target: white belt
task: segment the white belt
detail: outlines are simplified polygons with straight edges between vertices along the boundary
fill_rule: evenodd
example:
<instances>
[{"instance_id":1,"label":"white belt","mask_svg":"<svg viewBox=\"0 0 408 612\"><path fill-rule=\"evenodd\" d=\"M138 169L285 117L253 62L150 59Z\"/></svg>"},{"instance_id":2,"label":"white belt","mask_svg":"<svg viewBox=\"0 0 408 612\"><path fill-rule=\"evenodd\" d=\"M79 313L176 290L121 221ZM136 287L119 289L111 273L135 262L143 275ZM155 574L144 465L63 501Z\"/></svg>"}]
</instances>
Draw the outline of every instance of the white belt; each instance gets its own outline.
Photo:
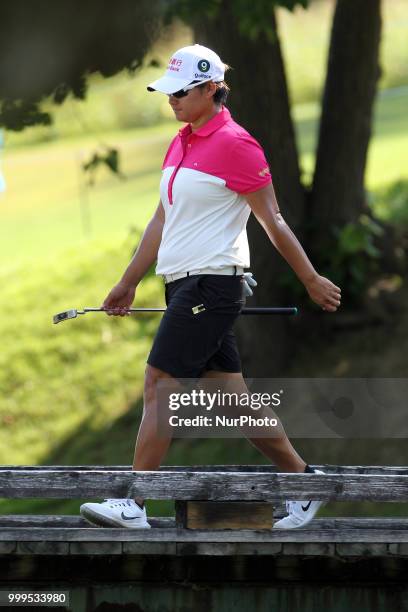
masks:
<instances>
[{"instance_id":1,"label":"white belt","mask_svg":"<svg viewBox=\"0 0 408 612\"><path fill-rule=\"evenodd\" d=\"M184 277L201 274L233 275L244 275L244 268L236 266L229 266L227 267L217 269L213 268L206 268L194 270L187 272L181 272L179 273L162 275L165 283L168 283Z\"/></svg>"}]
</instances>

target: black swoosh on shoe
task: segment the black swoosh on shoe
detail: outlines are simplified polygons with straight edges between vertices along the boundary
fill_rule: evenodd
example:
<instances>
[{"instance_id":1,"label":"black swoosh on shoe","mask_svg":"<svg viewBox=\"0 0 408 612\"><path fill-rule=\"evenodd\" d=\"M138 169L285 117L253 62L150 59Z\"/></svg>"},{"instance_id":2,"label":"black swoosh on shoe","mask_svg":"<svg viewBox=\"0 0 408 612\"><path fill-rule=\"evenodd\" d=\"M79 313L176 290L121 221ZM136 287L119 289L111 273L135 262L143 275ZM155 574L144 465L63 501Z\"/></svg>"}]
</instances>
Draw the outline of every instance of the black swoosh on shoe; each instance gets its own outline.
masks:
<instances>
[{"instance_id":1,"label":"black swoosh on shoe","mask_svg":"<svg viewBox=\"0 0 408 612\"><path fill-rule=\"evenodd\" d=\"M307 505L306 506L305 508L303 505L301 506L303 511L305 511L306 512L309 508L312 502L312 501L313 500L309 501Z\"/></svg>"},{"instance_id":2,"label":"black swoosh on shoe","mask_svg":"<svg viewBox=\"0 0 408 612\"><path fill-rule=\"evenodd\" d=\"M121 517L124 520L129 520L140 519L143 517L139 516L126 516L122 510Z\"/></svg>"}]
</instances>

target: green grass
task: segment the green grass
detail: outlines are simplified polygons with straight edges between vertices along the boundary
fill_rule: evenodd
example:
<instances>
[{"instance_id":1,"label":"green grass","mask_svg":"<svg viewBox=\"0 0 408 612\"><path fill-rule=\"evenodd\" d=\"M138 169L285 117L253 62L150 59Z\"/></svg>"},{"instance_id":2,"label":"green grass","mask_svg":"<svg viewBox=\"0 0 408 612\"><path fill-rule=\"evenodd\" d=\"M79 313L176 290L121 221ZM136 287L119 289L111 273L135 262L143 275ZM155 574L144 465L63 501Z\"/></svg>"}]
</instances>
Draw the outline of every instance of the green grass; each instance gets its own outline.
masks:
<instances>
[{"instance_id":1,"label":"green grass","mask_svg":"<svg viewBox=\"0 0 408 612\"><path fill-rule=\"evenodd\" d=\"M0 357L1 416L3 423L0 433L0 455L2 463L35 462L44 458L63 438L88 422L92 428L98 428L127 410L130 399L140 395L145 360L150 338L157 324L157 316L148 315L136 320L107 320L105 315L88 315L69 323L52 324L52 315L68 308L79 308L87 304L100 305L108 289L117 279L119 269L125 267L135 236L124 243L113 247L108 244L94 242L79 252L67 252L65 261L31 265L29 272L21 267L16 274L1 274L2 291L0 299L2 312L10 314L1 318L2 351ZM145 278L139 304L156 303L161 300L156 277ZM115 368L111 367L118 352L121 363Z\"/></svg>"},{"instance_id":2,"label":"green grass","mask_svg":"<svg viewBox=\"0 0 408 612\"><path fill-rule=\"evenodd\" d=\"M87 160L95 149L95 139L75 139L44 145L33 146L26 150L19 150L9 154L5 160L4 167L8 188L0 198L0 216L3 234L0 246L0 256L3 262L11 263L34 258L56 257L67 248L83 248L90 240L108 238L122 240L132 226L143 228L159 198L158 191L161 164L168 142L175 130L174 123L153 128L109 134L104 139L121 151L121 168L127 179L122 181L105 169L98 170L95 184L92 188L85 184L85 177L80 166L80 156ZM89 211L91 233L83 223L80 206L86 206Z\"/></svg>"},{"instance_id":3,"label":"green grass","mask_svg":"<svg viewBox=\"0 0 408 612\"><path fill-rule=\"evenodd\" d=\"M380 92L375 103L374 114L373 133L369 148L366 172L366 185L369 190L373 190L408 176L408 125L406 109L408 102L408 87ZM317 124L320 112L320 108L316 102L293 106L293 116L296 126L297 139L301 154L301 166L303 173L302 180L306 183L311 183L315 161L315 152L317 144Z\"/></svg>"}]
</instances>

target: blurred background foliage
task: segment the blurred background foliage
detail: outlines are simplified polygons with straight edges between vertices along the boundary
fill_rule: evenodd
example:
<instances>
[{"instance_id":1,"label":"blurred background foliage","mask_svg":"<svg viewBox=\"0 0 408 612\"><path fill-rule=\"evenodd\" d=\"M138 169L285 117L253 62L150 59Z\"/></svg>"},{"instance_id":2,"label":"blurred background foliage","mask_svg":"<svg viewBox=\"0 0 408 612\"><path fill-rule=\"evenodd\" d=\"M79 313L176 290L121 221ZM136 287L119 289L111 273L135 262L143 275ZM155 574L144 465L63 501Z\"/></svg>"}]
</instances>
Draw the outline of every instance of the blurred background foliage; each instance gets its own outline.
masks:
<instances>
[{"instance_id":1,"label":"blurred background foliage","mask_svg":"<svg viewBox=\"0 0 408 612\"><path fill-rule=\"evenodd\" d=\"M53 125L28 128L21 133L7 132L7 147L12 147L80 135L85 132L91 134L155 125L159 122L174 120L166 98L149 94L145 89L146 83L158 78L167 64L168 57L174 49L194 42L191 30L180 21L176 20L163 31L158 41L147 53L143 61L143 69L130 74L125 70L107 80L97 73L90 76L88 93L85 100L78 100L68 94L66 103L59 107L53 106L51 97L43 106L45 112L50 111L53 117ZM318 113L318 109L313 109L313 103L318 104L321 96L326 66L326 57L334 5L333 0L314 0L309 10L296 9L293 14L280 7L277 11L280 33L292 101L295 105L311 103L302 109L304 114ZM379 85L380 91L407 85L406 46L407 11L404 0L386 0L383 5L383 37L381 47L382 74Z\"/></svg>"},{"instance_id":2,"label":"blurred background foliage","mask_svg":"<svg viewBox=\"0 0 408 612\"><path fill-rule=\"evenodd\" d=\"M86 99L78 101L69 92L63 105L55 107L50 97L41 108L52 113L53 124L26 128L23 132L5 131L0 161L7 189L0 194L1 317L0 392L0 461L4 464L131 464L141 409L141 398L145 361L160 318L150 315L121 319L94 313L53 327L52 314L72 307L99 306L126 266L145 225L157 204L161 162L169 141L178 128L165 96L147 93L146 84L160 75L172 50L193 42L192 30L178 20L167 27L144 58L142 68L130 75L126 70L106 79L96 73L90 77ZM370 206L379 223L365 217L336 230L337 251L329 253L327 265L339 269L338 283L350 283L357 296L367 276L367 267L378 265L379 255L376 240L385 233L380 222L389 222L397 234L401 258L404 254L408 224L408 126L406 114L408 99L408 68L406 48L408 25L408 4L402 0L383 1L382 67L366 176ZM407 376L404 356L408 350L408 316L404 313L408 297L403 275L385 271L366 290L380 297L393 319L383 319L374 327L359 326L358 320L340 331L343 342L341 352L331 344L323 326L320 338L312 335L298 347L286 376ZM311 184L328 44L334 1L314 0L307 11L278 9L277 15L288 80L304 187ZM295 441L296 448L309 462L406 464L404 440L365 441L363 457L359 440ZM268 463L246 440L178 440L173 443L165 464ZM1 512L78 512L80 501L0 501ZM94 186L89 186L82 168L96 153L102 154L109 147L115 148L120 156L120 169L127 180L119 181L106 166L96 168ZM136 305L164 306L162 283L152 270L137 292ZM406 510L401 505L331 504L325 514L396 513ZM156 515L172 512L172 503L150 501L148 510ZM301 284L283 276L280 281L292 287L294 300L305 294ZM352 262L352 277L341 277L345 260Z\"/></svg>"}]
</instances>

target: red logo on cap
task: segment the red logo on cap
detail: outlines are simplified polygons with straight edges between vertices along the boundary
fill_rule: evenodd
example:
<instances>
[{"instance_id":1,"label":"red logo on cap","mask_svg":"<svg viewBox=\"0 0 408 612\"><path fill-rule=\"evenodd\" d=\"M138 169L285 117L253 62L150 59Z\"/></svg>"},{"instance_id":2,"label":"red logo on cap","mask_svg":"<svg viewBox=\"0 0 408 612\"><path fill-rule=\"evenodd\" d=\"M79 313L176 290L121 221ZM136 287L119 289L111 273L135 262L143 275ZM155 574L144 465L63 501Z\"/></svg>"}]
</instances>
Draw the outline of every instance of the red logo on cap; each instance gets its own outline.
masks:
<instances>
[{"instance_id":1,"label":"red logo on cap","mask_svg":"<svg viewBox=\"0 0 408 612\"><path fill-rule=\"evenodd\" d=\"M172 58L171 58L169 62L168 69L169 70L175 71L179 71L182 64L182 59Z\"/></svg>"}]
</instances>

